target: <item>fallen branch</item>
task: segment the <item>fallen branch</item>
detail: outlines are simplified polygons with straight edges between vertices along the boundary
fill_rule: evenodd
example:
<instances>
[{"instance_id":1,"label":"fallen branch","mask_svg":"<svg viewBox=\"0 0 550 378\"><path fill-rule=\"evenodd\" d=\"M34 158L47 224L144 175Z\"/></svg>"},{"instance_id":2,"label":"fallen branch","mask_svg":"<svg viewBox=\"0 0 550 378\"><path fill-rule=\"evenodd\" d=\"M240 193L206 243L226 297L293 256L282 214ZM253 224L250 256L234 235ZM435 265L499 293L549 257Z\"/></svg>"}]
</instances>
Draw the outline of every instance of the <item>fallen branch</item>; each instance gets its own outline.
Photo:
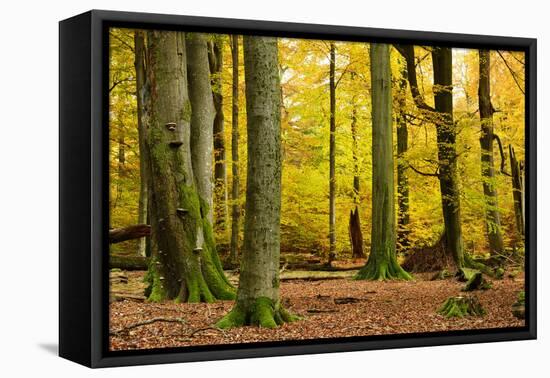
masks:
<instances>
[{"instance_id":1,"label":"fallen branch","mask_svg":"<svg viewBox=\"0 0 550 378\"><path fill-rule=\"evenodd\" d=\"M210 330L218 331L224 335L226 334L224 330L219 328L213 327L203 327L205 328L200 328L193 331L187 336L192 337L194 337L195 334L203 331Z\"/></svg>"},{"instance_id":2,"label":"fallen branch","mask_svg":"<svg viewBox=\"0 0 550 378\"><path fill-rule=\"evenodd\" d=\"M129 240L136 239L143 237L150 236L151 232L151 226L146 224L139 224L121 228L117 228L109 230L109 243L112 244L118 243Z\"/></svg>"},{"instance_id":3,"label":"fallen branch","mask_svg":"<svg viewBox=\"0 0 550 378\"><path fill-rule=\"evenodd\" d=\"M185 320L182 318L171 318L157 317L155 318L136 323L133 324L122 328L118 330L110 332L111 337L112 336L116 336L122 333L125 333L132 329L142 326L152 324L157 322L161 322L178 323L182 325L185 324Z\"/></svg>"},{"instance_id":4,"label":"fallen branch","mask_svg":"<svg viewBox=\"0 0 550 378\"><path fill-rule=\"evenodd\" d=\"M307 312L310 313L332 313L339 312L339 310L327 309L308 309Z\"/></svg>"}]
</instances>

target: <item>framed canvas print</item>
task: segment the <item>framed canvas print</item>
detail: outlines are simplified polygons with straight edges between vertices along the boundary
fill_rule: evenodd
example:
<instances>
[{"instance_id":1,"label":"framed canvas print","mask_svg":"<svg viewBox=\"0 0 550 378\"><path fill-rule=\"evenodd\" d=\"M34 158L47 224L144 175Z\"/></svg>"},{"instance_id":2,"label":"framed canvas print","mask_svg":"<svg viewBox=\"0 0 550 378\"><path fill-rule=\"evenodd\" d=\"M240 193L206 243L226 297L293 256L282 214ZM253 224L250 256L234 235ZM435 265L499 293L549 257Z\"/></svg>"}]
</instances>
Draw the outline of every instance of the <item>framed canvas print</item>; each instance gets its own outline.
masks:
<instances>
[{"instance_id":1,"label":"framed canvas print","mask_svg":"<svg viewBox=\"0 0 550 378\"><path fill-rule=\"evenodd\" d=\"M60 356L91 367L99 367L528 339L536 338L536 39L393 30L104 11L92 11L60 22Z\"/></svg>"}]
</instances>

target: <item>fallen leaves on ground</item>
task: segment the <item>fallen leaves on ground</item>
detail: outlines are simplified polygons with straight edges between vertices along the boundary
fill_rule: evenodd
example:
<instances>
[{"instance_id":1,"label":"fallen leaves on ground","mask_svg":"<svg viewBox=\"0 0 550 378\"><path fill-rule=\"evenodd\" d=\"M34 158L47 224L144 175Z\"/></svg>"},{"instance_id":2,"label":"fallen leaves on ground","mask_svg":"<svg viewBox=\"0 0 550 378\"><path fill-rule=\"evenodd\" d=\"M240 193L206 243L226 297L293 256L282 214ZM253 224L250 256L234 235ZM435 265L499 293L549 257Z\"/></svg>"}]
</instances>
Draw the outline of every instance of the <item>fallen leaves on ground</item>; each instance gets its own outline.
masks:
<instances>
[{"instance_id":1,"label":"fallen leaves on ground","mask_svg":"<svg viewBox=\"0 0 550 378\"><path fill-rule=\"evenodd\" d=\"M435 312L448 297L460 295L463 284L451 278L437 281L430 281L431 273L416 275L413 281L390 281L386 282L356 281L341 278L337 279L309 281L296 279L281 282L281 300L285 307L294 314L301 316L302 320L273 329L266 329L255 327L243 327L227 330L218 330L212 325L233 307L233 301L222 301L210 304L150 303L133 298L114 301L110 306L110 350L123 350L257 342L315 339L342 337L415 333L524 326L524 321L514 318L511 309L517 298L517 292L524 289L523 276L492 281L493 289L475 292L487 313L484 317L446 318ZM139 288L144 272L128 272L128 286ZM132 327L137 324L155 318L159 321ZM128 327L133 328L120 332Z\"/></svg>"}]
</instances>

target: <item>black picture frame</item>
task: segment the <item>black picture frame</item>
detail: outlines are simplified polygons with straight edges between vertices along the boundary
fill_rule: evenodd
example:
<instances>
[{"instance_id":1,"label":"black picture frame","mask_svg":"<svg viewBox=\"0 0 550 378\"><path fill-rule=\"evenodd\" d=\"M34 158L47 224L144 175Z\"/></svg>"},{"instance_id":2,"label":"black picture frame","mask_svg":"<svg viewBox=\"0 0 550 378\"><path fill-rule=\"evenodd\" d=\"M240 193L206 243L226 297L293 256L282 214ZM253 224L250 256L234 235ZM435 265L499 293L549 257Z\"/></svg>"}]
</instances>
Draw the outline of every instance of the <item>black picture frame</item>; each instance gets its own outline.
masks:
<instances>
[{"instance_id":1,"label":"black picture frame","mask_svg":"<svg viewBox=\"0 0 550 378\"><path fill-rule=\"evenodd\" d=\"M59 261L59 356L90 367L101 367L257 357L473 343L535 339L537 334L536 297L536 39L396 30L274 22L93 10L60 22L59 27L59 118L60 190ZM108 126L108 27L146 28L245 34L354 41L383 42L524 51L526 55L526 125L525 130L526 172L526 265L525 274L526 312L525 327L396 335L341 338L319 340L223 345L114 352L108 350L108 189Z\"/></svg>"}]
</instances>

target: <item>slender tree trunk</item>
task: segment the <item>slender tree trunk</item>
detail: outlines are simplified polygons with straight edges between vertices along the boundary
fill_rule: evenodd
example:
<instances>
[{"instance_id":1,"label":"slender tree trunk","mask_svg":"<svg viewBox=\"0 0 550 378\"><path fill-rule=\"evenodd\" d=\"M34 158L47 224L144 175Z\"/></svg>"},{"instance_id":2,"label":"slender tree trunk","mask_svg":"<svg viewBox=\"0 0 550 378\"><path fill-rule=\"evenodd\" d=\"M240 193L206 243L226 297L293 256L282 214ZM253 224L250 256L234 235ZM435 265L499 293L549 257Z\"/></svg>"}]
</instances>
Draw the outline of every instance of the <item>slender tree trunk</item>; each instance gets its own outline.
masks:
<instances>
[{"instance_id":1,"label":"slender tree trunk","mask_svg":"<svg viewBox=\"0 0 550 378\"><path fill-rule=\"evenodd\" d=\"M405 155L408 150L408 128L405 116L405 104L407 84L407 76L406 68L403 67L399 81L399 91L397 117L397 157L398 161L397 166L398 215L397 238L397 248L401 251L406 251L410 245L408 236L410 231L408 226L410 221L409 208L409 185L407 173L407 165L405 159Z\"/></svg>"},{"instance_id":2,"label":"slender tree trunk","mask_svg":"<svg viewBox=\"0 0 550 378\"><path fill-rule=\"evenodd\" d=\"M235 297L234 291L225 277L214 247L211 226L206 214L208 208L207 201L200 196L193 172L190 144L191 106L187 90L185 34L176 32L158 31L147 31L147 71L150 88L150 120L148 134L148 143L150 163L151 197L151 224L153 239L153 254L148 273L149 287L149 300L156 301L171 299L178 301L196 302L200 301L211 302L217 299L231 299Z\"/></svg>"},{"instance_id":3,"label":"slender tree trunk","mask_svg":"<svg viewBox=\"0 0 550 378\"><path fill-rule=\"evenodd\" d=\"M140 162L140 187L137 224L146 224L148 221L148 207L149 185L147 174L147 168L149 164L147 146L147 127L149 120L146 105L149 102L148 95L149 90L146 82L146 72L145 61L146 57L145 42L145 32L141 31L134 31L134 39L136 82L137 112ZM140 238L138 246L138 255L142 256L146 256L147 252L147 240L149 236L146 238Z\"/></svg>"},{"instance_id":4,"label":"slender tree trunk","mask_svg":"<svg viewBox=\"0 0 550 378\"><path fill-rule=\"evenodd\" d=\"M329 175L329 252L328 261L329 265L336 257L336 240L335 221L336 223L335 208L336 183L335 174L335 150L336 118L336 94L335 73L336 53L335 44L331 41L330 48L329 84L330 96L330 130Z\"/></svg>"},{"instance_id":5,"label":"slender tree trunk","mask_svg":"<svg viewBox=\"0 0 550 378\"><path fill-rule=\"evenodd\" d=\"M349 229L351 246L352 248L352 258L364 258L363 243L363 238L361 229L359 207L359 192L360 188L359 179L359 166L358 151L357 128L357 104L355 96L352 96L352 103L351 125L352 141L352 153L354 174L353 183L353 198L355 209L350 211ZM353 72L351 75L352 81L355 77Z\"/></svg>"},{"instance_id":6,"label":"slender tree trunk","mask_svg":"<svg viewBox=\"0 0 550 378\"><path fill-rule=\"evenodd\" d=\"M125 150L124 131L122 123L119 127L118 132L119 134L117 140L118 145L117 158L117 184L116 186L117 192L113 207L117 207L119 201L122 195L123 189L122 184L122 180L124 176L125 172Z\"/></svg>"},{"instance_id":7,"label":"slender tree trunk","mask_svg":"<svg viewBox=\"0 0 550 378\"><path fill-rule=\"evenodd\" d=\"M371 44L370 54L372 119L372 156L373 160L371 249L367 263L359 272L355 278L373 280L400 279L411 279L410 275L399 266L396 256L396 238L394 180L393 134L392 129L392 103L390 57L389 44Z\"/></svg>"},{"instance_id":8,"label":"slender tree trunk","mask_svg":"<svg viewBox=\"0 0 550 378\"><path fill-rule=\"evenodd\" d=\"M523 236L525 232L524 209L524 200L523 177L523 173L522 164L517 160L514 149L510 144L509 147L509 151L511 167L512 184L514 204L514 209L516 224L516 228L518 235Z\"/></svg>"},{"instance_id":9,"label":"slender tree trunk","mask_svg":"<svg viewBox=\"0 0 550 378\"><path fill-rule=\"evenodd\" d=\"M452 48L434 48L432 54L434 77L434 99L437 116L435 120L437 135L439 170L439 178L442 201L443 214L445 227L445 236L446 246L452 254L456 266L461 269L464 265L464 251L462 235L460 208L460 194L457 173L456 128L453 118L452 77Z\"/></svg>"},{"instance_id":10,"label":"slender tree trunk","mask_svg":"<svg viewBox=\"0 0 550 378\"><path fill-rule=\"evenodd\" d=\"M501 232L501 224L496 187L493 151L494 138L493 117L494 109L491 102L490 81L490 52L487 50L479 50L479 87L478 92L479 108L481 123L481 135L480 139L481 151L481 169L486 211L486 223L488 240L491 253L502 253L504 248Z\"/></svg>"},{"instance_id":11,"label":"slender tree trunk","mask_svg":"<svg viewBox=\"0 0 550 378\"><path fill-rule=\"evenodd\" d=\"M281 136L280 113L281 109L277 43L276 38L244 36L244 53L247 113L248 151L247 194L243 251L237 300L233 310L216 324L222 328L252 324L272 328L293 318L283 309L279 299L280 214L281 206Z\"/></svg>"},{"instance_id":12,"label":"slender tree trunk","mask_svg":"<svg viewBox=\"0 0 550 378\"><path fill-rule=\"evenodd\" d=\"M213 128L214 138L214 205L215 225L218 230L224 231L227 227L228 205L226 157L223 104L222 86L223 52L223 41L222 36L216 35L210 44L209 53L210 70L212 77L212 89L215 112Z\"/></svg>"},{"instance_id":13,"label":"slender tree trunk","mask_svg":"<svg viewBox=\"0 0 550 378\"><path fill-rule=\"evenodd\" d=\"M231 233L230 256L231 264L235 266L238 262L239 246L239 235L241 208L239 202L240 185L239 162L239 39L238 35L232 35L232 100L232 139L231 143L232 177L232 209L231 214L232 220Z\"/></svg>"}]
</instances>

